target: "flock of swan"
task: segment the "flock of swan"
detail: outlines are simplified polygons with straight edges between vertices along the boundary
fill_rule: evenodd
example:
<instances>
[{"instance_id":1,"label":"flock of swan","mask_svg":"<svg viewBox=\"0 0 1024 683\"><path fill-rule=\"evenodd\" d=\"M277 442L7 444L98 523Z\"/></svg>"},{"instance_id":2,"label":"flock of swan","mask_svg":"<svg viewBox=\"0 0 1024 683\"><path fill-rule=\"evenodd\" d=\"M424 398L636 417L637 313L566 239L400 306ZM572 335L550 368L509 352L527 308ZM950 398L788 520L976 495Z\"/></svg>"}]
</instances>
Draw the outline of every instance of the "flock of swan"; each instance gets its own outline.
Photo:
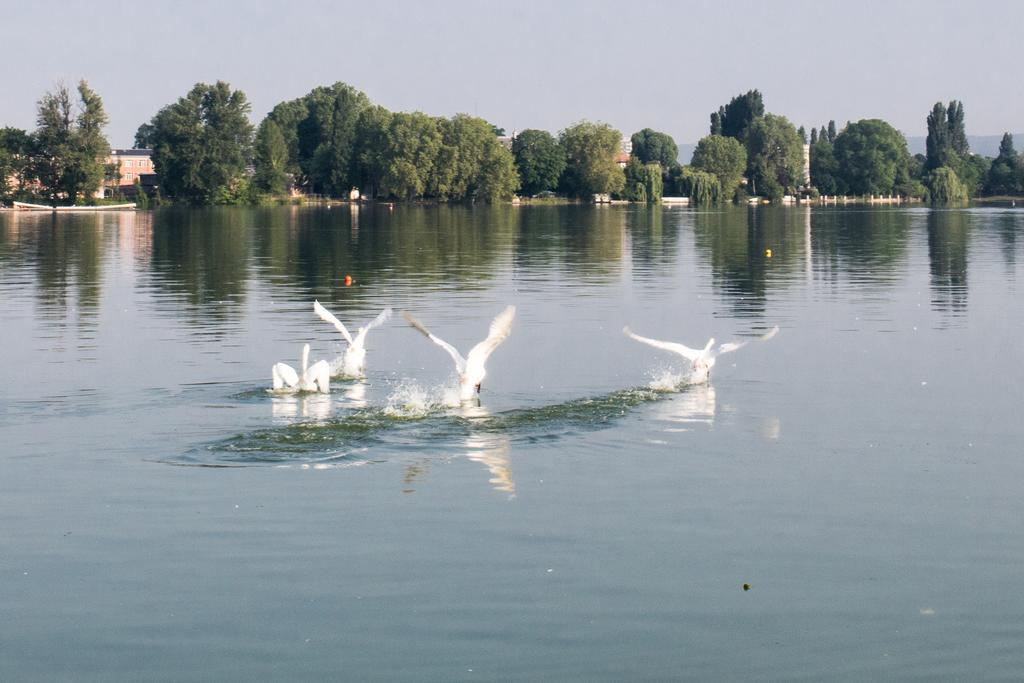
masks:
<instances>
[{"instance_id":1,"label":"flock of swan","mask_svg":"<svg viewBox=\"0 0 1024 683\"><path fill-rule=\"evenodd\" d=\"M353 379L364 377L366 364L366 340L368 332L388 321L393 313L392 308L385 308L371 321L357 330L353 337L344 324L318 301L313 302L313 311L320 319L333 325L347 344L344 354L332 362L321 360L309 365L310 344L303 344L299 371L282 361L272 366L272 392L286 394L304 392L330 393L330 378L341 377ZM455 347L432 333L419 321L406 312L401 313L411 326L448 353L453 360L459 381L458 394L460 402L472 401L479 392L486 373L485 365L489 357L510 334L516 311L515 306L509 305L492 320L486 338L471 348L464 358ZM692 365L688 383L695 384L707 382L717 357L741 349L747 342L730 342L714 347L715 340L711 337L702 349L693 349L680 343L656 340L638 335L625 326L623 333L630 338L658 349L674 353L687 360ZM780 330L776 326L758 339L769 340Z\"/></svg>"}]
</instances>

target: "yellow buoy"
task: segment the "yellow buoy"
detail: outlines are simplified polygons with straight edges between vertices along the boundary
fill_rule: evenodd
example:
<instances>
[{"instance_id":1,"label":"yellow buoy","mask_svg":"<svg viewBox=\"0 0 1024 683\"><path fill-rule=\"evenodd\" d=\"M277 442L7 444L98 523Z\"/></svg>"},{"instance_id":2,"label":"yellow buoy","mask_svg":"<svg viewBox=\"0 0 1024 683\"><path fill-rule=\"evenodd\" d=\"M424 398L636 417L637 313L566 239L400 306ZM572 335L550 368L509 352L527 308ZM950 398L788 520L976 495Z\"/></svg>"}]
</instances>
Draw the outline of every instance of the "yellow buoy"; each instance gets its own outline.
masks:
<instances>
[{"instance_id":1,"label":"yellow buoy","mask_svg":"<svg viewBox=\"0 0 1024 683\"><path fill-rule=\"evenodd\" d=\"M767 258L771 258L772 256L772 250L770 249L766 249L765 251L765 255Z\"/></svg>"}]
</instances>

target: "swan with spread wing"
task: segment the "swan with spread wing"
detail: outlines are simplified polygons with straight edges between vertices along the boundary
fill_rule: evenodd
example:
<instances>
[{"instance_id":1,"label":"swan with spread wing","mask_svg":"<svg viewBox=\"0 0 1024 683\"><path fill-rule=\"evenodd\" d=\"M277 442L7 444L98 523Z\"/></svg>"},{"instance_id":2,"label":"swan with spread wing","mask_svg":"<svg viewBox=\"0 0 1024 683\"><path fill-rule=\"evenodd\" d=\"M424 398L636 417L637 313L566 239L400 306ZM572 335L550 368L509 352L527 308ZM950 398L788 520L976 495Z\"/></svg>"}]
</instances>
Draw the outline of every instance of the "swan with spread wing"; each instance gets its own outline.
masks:
<instances>
[{"instance_id":1,"label":"swan with spread wing","mask_svg":"<svg viewBox=\"0 0 1024 683\"><path fill-rule=\"evenodd\" d=\"M331 364L331 375L352 378L365 377L365 364L366 350L365 345L367 333L372 329L381 325L392 316L392 308L386 308L372 321L358 329L355 335L351 335L343 323L321 304L316 299L313 306L315 313L323 320L332 324L340 333L348 345L342 357Z\"/></svg>"},{"instance_id":2,"label":"swan with spread wing","mask_svg":"<svg viewBox=\"0 0 1024 683\"><path fill-rule=\"evenodd\" d=\"M694 349L679 343L658 340L645 337L633 333L629 327L624 327L622 332L632 339L659 349L677 354L690 361L692 368L689 383L702 383L708 381L711 369L714 365L718 356L735 351L745 346L748 342L729 342L714 348L715 338L710 338L703 349ZM772 338L778 333L779 329L777 325L770 331L758 338L764 341Z\"/></svg>"},{"instance_id":3,"label":"swan with spread wing","mask_svg":"<svg viewBox=\"0 0 1024 683\"><path fill-rule=\"evenodd\" d=\"M516 311L515 306L510 305L494 318L490 325L487 338L474 346L465 358L450 344L432 334L425 326L405 311L403 315L409 324L447 352L453 359L459 379L459 401L471 401L475 393L479 393L482 382L486 374L485 363L494 350L508 337Z\"/></svg>"}]
</instances>

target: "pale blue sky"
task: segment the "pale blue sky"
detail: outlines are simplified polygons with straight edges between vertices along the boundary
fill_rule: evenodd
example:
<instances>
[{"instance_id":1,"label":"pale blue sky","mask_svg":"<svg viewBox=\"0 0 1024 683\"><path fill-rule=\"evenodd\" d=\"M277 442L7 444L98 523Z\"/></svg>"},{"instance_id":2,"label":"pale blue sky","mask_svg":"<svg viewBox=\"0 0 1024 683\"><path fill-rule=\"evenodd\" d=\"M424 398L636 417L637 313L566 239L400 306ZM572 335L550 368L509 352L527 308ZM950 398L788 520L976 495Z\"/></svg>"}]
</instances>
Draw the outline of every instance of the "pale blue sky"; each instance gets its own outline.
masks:
<instances>
[{"instance_id":1,"label":"pale blue sky","mask_svg":"<svg viewBox=\"0 0 1024 683\"><path fill-rule=\"evenodd\" d=\"M373 101L393 110L420 110L436 115L472 112L508 129L541 128L556 131L582 118L606 121L628 134L646 126L669 132L681 143L694 142L708 131L708 114L735 94L756 87L763 92L767 108L811 129L833 117L838 123L868 117L884 118L908 135L924 134L926 114L936 100L962 99L970 134L991 134L1024 129L1024 90L1019 87L1024 2L965 3L938 0L835 2L529 2L503 3L474 0L382 3L303 0L255 0L243 3L184 0L167 3L120 2L36 2L4 0L0 36L5 62L0 101L0 125L34 128L35 101L58 81L88 80L104 99L111 120L107 133L113 146L130 146L136 127L199 81L225 80L248 94L255 123L277 102L301 96L315 86L343 80L366 92Z\"/></svg>"}]
</instances>

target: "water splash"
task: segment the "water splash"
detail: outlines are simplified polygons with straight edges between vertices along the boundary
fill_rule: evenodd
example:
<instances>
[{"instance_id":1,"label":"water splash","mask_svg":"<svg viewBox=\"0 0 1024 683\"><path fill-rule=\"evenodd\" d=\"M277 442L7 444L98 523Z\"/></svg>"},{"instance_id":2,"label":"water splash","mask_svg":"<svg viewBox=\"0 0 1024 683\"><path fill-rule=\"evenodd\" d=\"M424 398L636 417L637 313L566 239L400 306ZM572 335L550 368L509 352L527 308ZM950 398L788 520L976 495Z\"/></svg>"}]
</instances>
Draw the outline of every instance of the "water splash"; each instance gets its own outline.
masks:
<instances>
[{"instance_id":1,"label":"water splash","mask_svg":"<svg viewBox=\"0 0 1024 683\"><path fill-rule=\"evenodd\" d=\"M460 404L454 389L449 386L430 388L408 382L397 385L382 408L347 406L348 410L325 419L316 407L308 410L304 421L235 435L192 450L171 463L211 466L278 465L310 465L317 469L365 460L385 442L390 450L414 443L419 450L427 443L433 449L466 451L492 469L492 484L509 493L515 492L505 463L508 444L558 438L580 432L603 429L628 415L632 409L645 404L663 405L674 417L696 415L714 417L714 400L707 387L689 385L678 375L668 372L656 376L651 386L643 386L557 403L491 413L483 407ZM295 411L301 414L301 404L296 403Z\"/></svg>"},{"instance_id":2,"label":"water splash","mask_svg":"<svg viewBox=\"0 0 1024 683\"><path fill-rule=\"evenodd\" d=\"M384 415L397 419L413 419L424 418L442 407L446 406L443 393L439 396L436 391L432 391L412 382L405 382L399 384L389 397L383 411Z\"/></svg>"},{"instance_id":3,"label":"water splash","mask_svg":"<svg viewBox=\"0 0 1024 683\"><path fill-rule=\"evenodd\" d=\"M651 380L648 385L651 390L665 393L672 392L676 392L685 387L688 382L689 374L681 373L669 368L664 368L655 370L650 373Z\"/></svg>"}]
</instances>

